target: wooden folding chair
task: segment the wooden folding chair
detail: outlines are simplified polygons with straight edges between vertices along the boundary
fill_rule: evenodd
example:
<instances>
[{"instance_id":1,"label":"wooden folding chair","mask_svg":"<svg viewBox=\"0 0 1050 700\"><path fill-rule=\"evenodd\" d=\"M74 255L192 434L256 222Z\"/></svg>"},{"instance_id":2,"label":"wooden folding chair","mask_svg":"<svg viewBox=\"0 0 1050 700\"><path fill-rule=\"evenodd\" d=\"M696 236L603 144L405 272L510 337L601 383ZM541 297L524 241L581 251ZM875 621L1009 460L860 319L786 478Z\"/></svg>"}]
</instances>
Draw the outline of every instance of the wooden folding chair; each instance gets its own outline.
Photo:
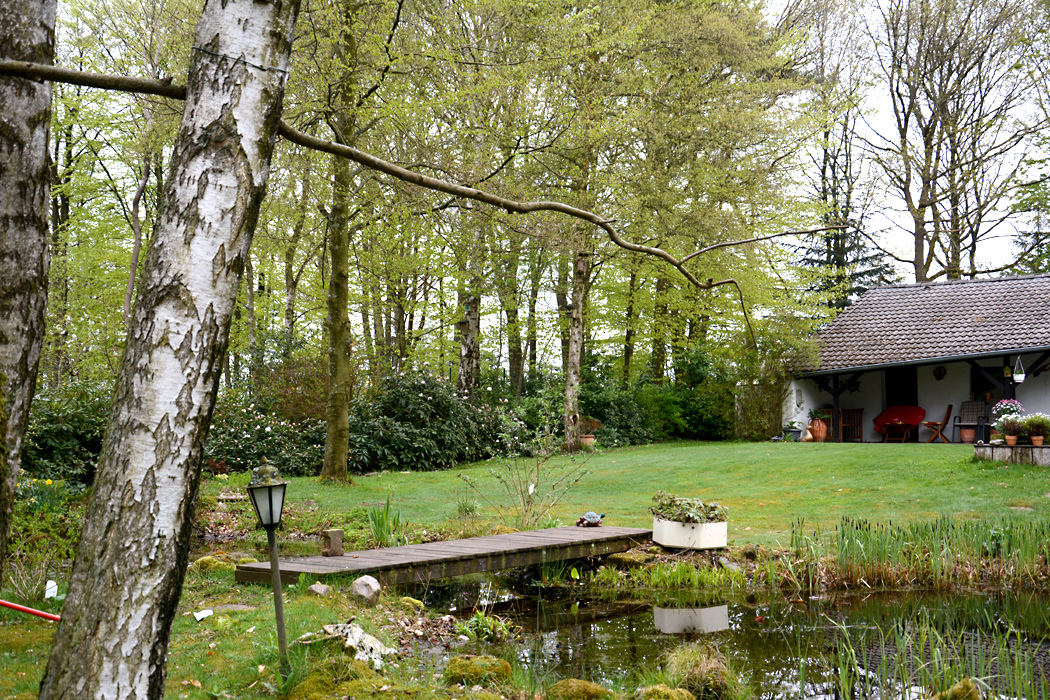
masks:
<instances>
[{"instance_id":1,"label":"wooden folding chair","mask_svg":"<svg viewBox=\"0 0 1050 700\"><path fill-rule=\"evenodd\" d=\"M923 421L922 425L934 432L926 442L931 443L939 436L946 444L952 441L943 434L943 430L947 428L952 412L953 406L949 403L944 417L942 421Z\"/></svg>"}]
</instances>

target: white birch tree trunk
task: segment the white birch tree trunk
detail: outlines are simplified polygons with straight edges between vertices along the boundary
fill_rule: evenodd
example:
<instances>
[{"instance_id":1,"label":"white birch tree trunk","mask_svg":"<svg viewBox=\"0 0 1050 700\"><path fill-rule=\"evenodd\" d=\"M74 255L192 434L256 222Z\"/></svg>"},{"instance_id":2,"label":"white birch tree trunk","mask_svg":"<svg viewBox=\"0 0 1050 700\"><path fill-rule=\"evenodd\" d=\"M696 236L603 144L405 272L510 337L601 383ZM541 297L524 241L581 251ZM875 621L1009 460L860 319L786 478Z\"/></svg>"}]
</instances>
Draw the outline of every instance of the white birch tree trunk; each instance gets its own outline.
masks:
<instances>
[{"instance_id":1,"label":"white birch tree trunk","mask_svg":"<svg viewBox=\"0 0 1050 700\"><path fill-rule=\"evenodd\" d=\"M23 435L29 416L44 335L49 270L48 215L50 200L48 152L52 92L50 83L0 75L0 582L4 581L3 568L11 526ZM0 3L0 58L52 64L57 0L6 0Z\"/></svg>"},{"instance_id":2,"label":"white birch tree trunk","mask_svg":"<svg viewBox=\"0 0 1050 700\"><path fill-rule=\"evenodd\" d=\"M211 419L238 285L263 198L280 115L298 0L207 0L197 27L184 114L177 139L163 209L145 261L91 501L85 517L82 539L39 698L161 698L165 679L169 637L188 558L193 511L199 483L201 453Z\"/></svg>"}]
</instances>

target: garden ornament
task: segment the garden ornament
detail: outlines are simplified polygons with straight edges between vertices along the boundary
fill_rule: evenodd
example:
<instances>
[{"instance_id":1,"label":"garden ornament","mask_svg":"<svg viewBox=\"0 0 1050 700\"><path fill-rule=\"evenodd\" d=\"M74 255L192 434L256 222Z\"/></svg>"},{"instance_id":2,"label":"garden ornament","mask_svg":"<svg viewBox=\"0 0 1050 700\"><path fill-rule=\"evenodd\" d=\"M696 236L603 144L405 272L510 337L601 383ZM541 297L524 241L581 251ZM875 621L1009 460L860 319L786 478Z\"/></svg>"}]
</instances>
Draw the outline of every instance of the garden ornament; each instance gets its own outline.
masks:
<instances>
[{"instance_id":1,"label":"garden ornament","mask_svg":"<svg viewBox=\"0 0 1050 700\"><path fill-rule=\"evenodd\" d=\"M576 523L576 526L583 527L596 527L601 526L603 518L606 517L604 513L599 514L594 511L587 511L584 515L580 517Z\"/></svg>"}]
</instances>

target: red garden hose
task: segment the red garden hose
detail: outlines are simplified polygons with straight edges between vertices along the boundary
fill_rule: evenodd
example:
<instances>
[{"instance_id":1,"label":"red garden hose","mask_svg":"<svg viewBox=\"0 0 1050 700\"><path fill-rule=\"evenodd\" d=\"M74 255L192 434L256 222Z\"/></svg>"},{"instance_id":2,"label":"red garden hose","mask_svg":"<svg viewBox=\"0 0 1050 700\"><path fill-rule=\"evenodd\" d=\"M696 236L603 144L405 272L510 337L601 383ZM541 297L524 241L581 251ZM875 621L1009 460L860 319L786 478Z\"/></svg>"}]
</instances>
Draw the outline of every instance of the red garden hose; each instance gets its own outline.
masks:
<instances>
[{"instance_id":1,"label":"red garden hose","mask_svg":"<svg viewBox=\"0 0 1050 700\"><path fill-rule=\"evenodd\" d=\"M34 609L6 601L0 599L0 606L9 608L17 611L34 615L53 621L60 621L60 616Z\"/></svg>"}]
</instances>

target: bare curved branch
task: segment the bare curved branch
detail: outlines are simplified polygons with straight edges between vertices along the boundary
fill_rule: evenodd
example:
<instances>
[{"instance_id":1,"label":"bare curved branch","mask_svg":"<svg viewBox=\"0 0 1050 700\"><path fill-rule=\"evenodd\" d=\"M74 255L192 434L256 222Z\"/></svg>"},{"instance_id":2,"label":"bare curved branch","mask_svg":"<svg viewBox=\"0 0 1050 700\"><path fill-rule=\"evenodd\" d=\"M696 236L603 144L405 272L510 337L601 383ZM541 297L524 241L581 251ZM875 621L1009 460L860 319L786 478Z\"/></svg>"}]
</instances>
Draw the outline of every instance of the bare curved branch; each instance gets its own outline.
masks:
<instances>
[{"instance_id":1,"label":"bare curved branch","mask_svg":"<svg viewBox=\"0 0 1050 700\"><path fill-rule=\"evenodd\" d=\"M280 136L306 148L346 158L368 168L420 187L487 204L510 212L523 214L541 211L557 212L588 222L602 229L613 243L623 249L656 257L671 265L691 284L700 289L710 290L729 283L736 287L744 318L753 343L757 345L740 284L734 279L700 281L685 265L691 259L716 249L767 240L788 235L799 235L841 228L833 226L803 231L789 231L752 238L718 243L691 253L680 259L663 249L631 242L624 239L612 224L616 221L602 217L593 212L556 201L535 201L519 202L484 191L424 175L350 146L340 144L300 132L282 120L279 127ZM0 74L55 81L113 90L160 95L176 99L185 99L185 86L173 84L170 79L156 80L91 73L20 61L0 60Z\"/></svg>"}]
</instances>

